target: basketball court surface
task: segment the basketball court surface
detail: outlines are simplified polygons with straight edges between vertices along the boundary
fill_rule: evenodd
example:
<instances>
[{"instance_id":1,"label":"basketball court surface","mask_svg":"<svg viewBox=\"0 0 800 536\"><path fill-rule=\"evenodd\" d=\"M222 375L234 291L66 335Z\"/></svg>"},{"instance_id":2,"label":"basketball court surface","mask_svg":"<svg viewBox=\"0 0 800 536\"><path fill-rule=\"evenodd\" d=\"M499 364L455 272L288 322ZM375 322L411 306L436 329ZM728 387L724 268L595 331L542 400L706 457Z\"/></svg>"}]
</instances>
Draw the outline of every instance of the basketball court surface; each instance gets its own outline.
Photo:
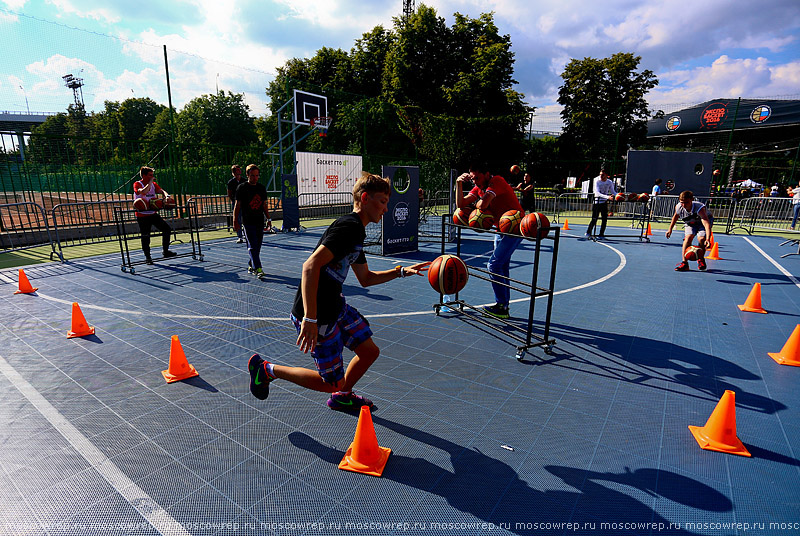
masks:
<instances>
[{"instance_id":1,"label":"basketball court surface","mask_svg":"<svg viewBox=\"0 0 800 536\"><path fill-rule=\"evenodd\" d=\"M354 436L359 415L332 411L324 404L328 396L275 380L268 399L260 402L248 392L247 360L253 352L279 364L313 367L313 360L295 347L296 332L288 316L303 264L322 230L266 236L262 256L266 281L246 275L247 249L230 239L203 243L204 262L177 258L123 273L116 255L24 268L37 293L17 296L17 269L0 272L0 423L0 533L17 535L104 534L274 534L455 535L498 534L796 534L800 528L800 367L778 365L767 353L780 352L800 320L800 257L781 258L780 238L717 235L722 260L709 261L709 272L676 273L681 236L587 242L576 240L586 229L576 224L561 237L550 333L558 341L550 355L535 347L518 362L512 342L458 314L432 311L438 297L424 277L403 278L363 290L351 274L343 289L348 300L368 318L382 355L355 388L378 405L372 416L378 443L393 450L381 479L337 469ZM702 450L687 426L704 426L726 390L735 392L735 431L752 457ZM200 376L168 385L163 379L174 334ZM493 247L489 236L468 233L461 254L468 266L484 266ZM430 243L415 255L393 258L367 256L371 268L381 270L437 257L440 245ZM96 335L67 340L73 302L77 302ZM472 278L460 297L472 304L492 304L490 284ZM524 245L512 258L512 278L530 280L533 245ZM739 311L757 282L767 315ZM511 316L526 321L528 303L512 293ZM548 276L548 249L540 266Z\"/></svg>"}]
</instances>

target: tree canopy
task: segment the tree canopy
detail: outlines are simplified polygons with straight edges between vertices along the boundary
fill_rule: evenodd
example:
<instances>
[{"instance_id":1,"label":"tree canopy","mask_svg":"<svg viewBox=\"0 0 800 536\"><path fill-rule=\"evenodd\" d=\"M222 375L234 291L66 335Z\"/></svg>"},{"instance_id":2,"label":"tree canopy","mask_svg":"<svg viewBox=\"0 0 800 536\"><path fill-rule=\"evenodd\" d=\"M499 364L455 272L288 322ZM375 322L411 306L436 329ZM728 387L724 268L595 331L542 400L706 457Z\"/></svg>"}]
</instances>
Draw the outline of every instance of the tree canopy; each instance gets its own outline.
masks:
<instances>
[{"instance_id":1,"label":"tree canopy","mask_svg":"<svg viewBox=\"0 0 800 536\"><path fill-rule=\"evenodd\" d=\"M641 58L630 53L617 53L608 58L598 59L587 57L582 60L572 59L566 66L561 76L564 82L559 91L558 103L563 106L562 115L565 125L561 140L563 147L573 147L574 156L590 158L616 158L626 152L629 145L633 146L642 142L646 136L646 123L649 117L645 94L658 84L658 80L651 70L637 71Z\"/></svg>"},{"instance_id":2,"label":"tree canopy","mask_svg":"<svg viewBox=\"0 0 800 536\"><path fill-rule=\"evenodd\" d=\"M274 113L290 99L293 88L327 95L335 124L324 143L325 152L354 152L402 156L420 155L451 165L464 165L469 157L501 162L516 158L522 151L524 129L530 109L524 103L522 94L512 90L514 57L509 36L500 34L491 14L483 14L476 20L456 12L452 28L430 7L421 5L409 19L395 19L392 31L379 26L362 35L349 52L322 48L311 58L290 60L278 69L278 75L266 90ZM321 141L309 137L306 149L322 149Z\"/></svg>"}]
</instances>

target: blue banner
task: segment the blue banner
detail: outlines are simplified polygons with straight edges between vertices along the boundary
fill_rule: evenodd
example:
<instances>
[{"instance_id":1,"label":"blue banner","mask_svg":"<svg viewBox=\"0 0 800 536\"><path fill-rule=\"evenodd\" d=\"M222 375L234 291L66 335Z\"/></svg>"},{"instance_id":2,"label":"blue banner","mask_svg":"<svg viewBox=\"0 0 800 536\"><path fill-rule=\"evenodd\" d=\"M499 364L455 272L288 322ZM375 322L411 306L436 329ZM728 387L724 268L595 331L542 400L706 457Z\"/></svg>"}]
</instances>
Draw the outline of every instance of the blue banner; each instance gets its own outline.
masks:
<instances>
[{"instance_id":1,"label":"blue banner","mask_svg":"<svg viewBox=\"0 0 800 536\"><path fill-rule=\"evenodd\" d=\"M407 166L383 166L382 175L390 179L392 186L392 191L389 199L388 210L382 220L382 254L387 255L418 251L419 195L419 168Z\"/></svg>"},{"instance_id":2,"label":"blue banner","mask_svg":"<svg viewBox=\"0 0 800 536\"><path fill-rule=\"evenodd\" d=\"M281 180L282 184L281 193L281 204L283 212L283 218L282 231L300 230L300 220L299 203L297 181L297 174L283 174Z\"/></svg>"}]
</instances>

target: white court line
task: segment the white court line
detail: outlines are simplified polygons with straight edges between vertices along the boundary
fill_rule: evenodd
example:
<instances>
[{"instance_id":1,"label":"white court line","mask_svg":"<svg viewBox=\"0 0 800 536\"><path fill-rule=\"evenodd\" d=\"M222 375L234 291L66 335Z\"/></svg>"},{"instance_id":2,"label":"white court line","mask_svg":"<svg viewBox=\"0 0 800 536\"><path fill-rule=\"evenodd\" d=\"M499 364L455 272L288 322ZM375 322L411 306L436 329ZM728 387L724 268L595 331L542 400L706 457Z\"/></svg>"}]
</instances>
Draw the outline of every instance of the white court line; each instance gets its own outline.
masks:
<instances>
[{"instance_id":1,"label":"white court line","mask_svg":"<svg viewBox=\"0 0 800 536\"><path fill-rule=\"evenodd\" d=\"M781 272L795 284L800 289L800 281L796 278L787 270L783 267L775 260L772 258L758 246L752 241L747 237L742 237L746 241L755 249L760 253Z\"/></svg>"},{"instance_id":2,"label":"white court line","mask_svg":"<svg viewBox=\"0 0 800 536\"><path fill-rule=\"evenodd\" d=\"M121 495L161 534L181 536L190 534L169 513L162 508L143 490L137 485L67 419L53 406L0 355L0 370L8 379L93 468Z\"/></svg>"},{"instance_id":3,"label":"white court line","mask_svg":"<svg viewBox=\"0 0 800 536\"><path fill-rule=\"evenodd\" d=\"M161 313L139 310L119 309L89 304L80 304L81 308L97 310L124 315L145 315L179 319L202 320L251 321L265 321L278 322L285 321L289 318L288 314L278 317L232 316L199 315L183 314ZM626 265L626 257L622 252L608 244L600 242L596 243L613 250L620 257L620 263L612 272L602 277L584 284L554 292L553 296L565 294L600 284L617 275ZM428 310L397 313L363 315L368 318L386 318L424 315L431 314L432 310ZM53 297L37 291L37 295L45 299L70 306L74 300L67 300ZM528 301L529 297L511 300L511 304ZM491 304L481 304L476 307L480 307ZM538 296L542 298L546 296Z\"/></svg>"}]
</instances>

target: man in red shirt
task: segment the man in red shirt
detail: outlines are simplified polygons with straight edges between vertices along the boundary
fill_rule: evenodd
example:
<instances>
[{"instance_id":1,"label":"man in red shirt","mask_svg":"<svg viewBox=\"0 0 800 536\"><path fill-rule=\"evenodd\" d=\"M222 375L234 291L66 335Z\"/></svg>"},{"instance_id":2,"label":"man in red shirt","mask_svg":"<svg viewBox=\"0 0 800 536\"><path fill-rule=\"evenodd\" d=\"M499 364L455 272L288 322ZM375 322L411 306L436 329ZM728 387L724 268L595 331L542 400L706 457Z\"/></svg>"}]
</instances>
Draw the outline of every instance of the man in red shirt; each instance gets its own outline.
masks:
<instances>
[{"instance_id":1,"label":"man in red shirt","mask_svg":"<svg viewBox=\"0 0 800 536\"><path fill-rule=\"evenodd\" d=\"M456 179L456 196L458 209L474 205L481 211L491 213L497 223L504 213L510 210L523 211L513 189L502 176L490 174L487 164L470 164L469 173L464 173ZM523 239L513 236L497 234L494 239L494 250L486 266L492 274L492 285L497 304L483 308L487 313L498 318L509 318L510 288L508 288L511 256ZM465 181L470 181L475 185L466 195L462 192Z\"/></svg>"},{"instance_id":2,"label":"man in red shirt","mask_svg":"<svg viewBox=\"0 0 800 536\"><path fill-rule=\"evenodd\" d=\"M140 169L140 180L133 183L135 213L140 230L142 248L147 264L153 264L150 252L150 242L151 230L154 225L162 234L162 241L163 257L167 258L176 256L176 253L169 250L170 237L172 230L169 224L163 220L157 212L151 209L151 202L160 196L167 200L171 199L168 193L161 188L154 180L154 169L143 165ZM146 210L141 210L140 207L146 207Z\"/></svg>"}]
</instances>

